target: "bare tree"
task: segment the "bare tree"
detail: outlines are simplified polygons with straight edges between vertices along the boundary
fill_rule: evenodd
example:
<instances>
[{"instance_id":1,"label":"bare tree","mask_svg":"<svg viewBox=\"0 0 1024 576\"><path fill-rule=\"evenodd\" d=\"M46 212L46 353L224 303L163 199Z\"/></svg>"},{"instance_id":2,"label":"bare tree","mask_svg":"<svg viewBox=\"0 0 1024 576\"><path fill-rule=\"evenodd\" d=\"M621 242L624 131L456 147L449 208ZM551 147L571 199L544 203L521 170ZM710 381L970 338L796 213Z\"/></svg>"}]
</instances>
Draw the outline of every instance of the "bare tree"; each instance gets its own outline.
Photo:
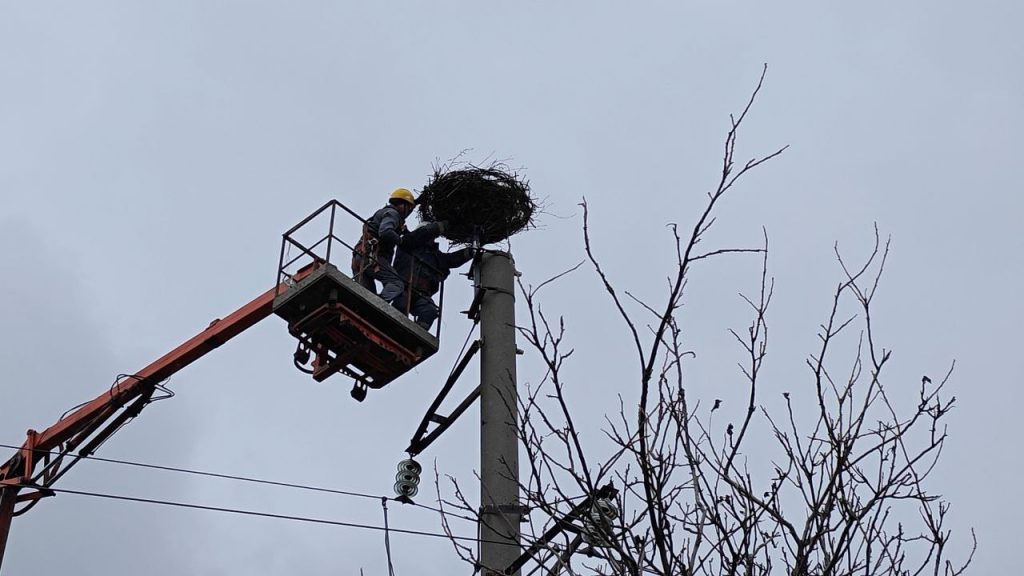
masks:
<instances>
[{"instance_id":1,"label":"bare tree","mask_svg":"<svg viewBox=\"0 0 1024 576\"><path fill-rule=\"evenodd\" d=\"M720 179L688 235L671 226L677 256L665 299L657 308L617 289L602 267L591 242L588 205L583 201L583 237L588 261L630 335L637 364L635 409L619 396L619 413L606 419L606 441L600 449L584 444L566 388L567 362L572 355L563 319L546 314L537 295L558 276L535 287L520 285L527 317L518 330L545 369L542 379L519 398L520 434L527 468L520 483L525 504L531 511L524 573L697 575L702 574L880 575L961 574L971 562L976 540L961 565L948 559L951 531L944 523L949 506L925 486L940 457L947 432L945 421L956 400L943 394L953 367L935 381L923 376L912 401L904 402L905 382L890 382L886 368L892 352L878 345L872 322L872 306L890 249L875 230L874 248L862 264L851 267L835 247L841 278L832 298L831 309L818 334L820 346L807 357L807 385L782 394L784 402L767 403L760 370L768 352L767 316L774 286L768 272L768 235L760 247L700 250L701 241L713 226L720 201L746 173L783 152L785 147L738 165L734 159L737 135L762 86L765 72L726 136ZM724 427L714 419L722 401L716 399L710 408L688 395L685 377L689 355L678 316L695 263L744 251L760 255L760 288L754 297L743 297L752 314L748 327L732 333L741 350L745 405ZM439 498L440 504L473 512L456 483L454 497ZM476 562L472 548L457 549L468 562ZM629 312L638 308L647 322Z\"/></svg>"}]
</instances>

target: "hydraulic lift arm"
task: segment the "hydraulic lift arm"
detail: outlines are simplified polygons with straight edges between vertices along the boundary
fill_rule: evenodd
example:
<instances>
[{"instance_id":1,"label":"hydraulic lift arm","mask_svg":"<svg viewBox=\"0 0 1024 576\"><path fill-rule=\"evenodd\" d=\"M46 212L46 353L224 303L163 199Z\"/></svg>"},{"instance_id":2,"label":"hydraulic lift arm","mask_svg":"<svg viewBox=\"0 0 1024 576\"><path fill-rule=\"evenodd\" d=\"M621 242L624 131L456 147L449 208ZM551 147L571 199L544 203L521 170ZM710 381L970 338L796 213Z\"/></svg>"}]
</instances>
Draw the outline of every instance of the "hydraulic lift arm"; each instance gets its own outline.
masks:
<instances>
[{"instance_id":1,"label":"hydraulic lift arm","mask_svg":"<svg viewBox=\"0 0 1024 576\"><path fill-rule=\"evenodd\" d=\"M332 246L339 259L349 259L355 250L335 234L335 218L346 213L358 218L357 214L336 200L332 199L283 235L276 285L223 319L214 320L206 329L134 374L120 375L108 391L70 411L41 433L30 429L25 442L8 461L0 465L0 568L13 517L22 514L55 492L49 488L78 461L93 454L101 444L160 396L154 396L169 377L274 313L285 320L298 345L294 358L296 366L319 382L339 372L357 381L352 394L362 401L367 388L382 388L438 351L438 336L430 334L340 270L331 262ZM327 234L308 246L296 238L296 234L324 220L329 220ZM295 257L288 257L292 250L299 252ZM310 369L301 367L312 360Z\"/></svg>"},{"instance_id":2,"label":"hydraulic lift arm","mask_svg":"<svg viewBox=\"0 0 1024 576\"><path fill-rule=\"evenodd\" d=\"M41 432L29 429L26 441L13 457L0 467L0 563L1 567L12 518L28 510L40 499L53 494L48 488L81 458L91 455L99 446L150 402L158 385L177 372L272 314L275 295L289 287L283 284L269 290L224 318L215 320L204 330L136 373L120 379L107 391L72 412ZM24 504L22 509L16 510L18 504Z\"/></svg>"}]
</instances>

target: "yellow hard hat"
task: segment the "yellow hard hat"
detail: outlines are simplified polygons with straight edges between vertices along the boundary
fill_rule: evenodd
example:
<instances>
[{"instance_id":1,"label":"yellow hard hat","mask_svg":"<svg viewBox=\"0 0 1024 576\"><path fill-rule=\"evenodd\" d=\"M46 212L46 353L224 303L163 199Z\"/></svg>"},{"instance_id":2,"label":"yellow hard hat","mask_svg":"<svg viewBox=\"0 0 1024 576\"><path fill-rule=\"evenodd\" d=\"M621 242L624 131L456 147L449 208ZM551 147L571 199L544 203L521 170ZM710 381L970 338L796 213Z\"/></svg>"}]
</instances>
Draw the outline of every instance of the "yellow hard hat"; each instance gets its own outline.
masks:
<instances>
[{"instance_id":1,"label":"yellow hard hat","mask_svg":"<svg viewBox=\"0 0 1024 576\"><path fill-rule=\"evenodd\" d=\"M415 198L411 191L405 188L398 188L391 193L390 198L392 200L398 199L409 203L410 204L415 205Z\"/></svg>"}]
</instances>

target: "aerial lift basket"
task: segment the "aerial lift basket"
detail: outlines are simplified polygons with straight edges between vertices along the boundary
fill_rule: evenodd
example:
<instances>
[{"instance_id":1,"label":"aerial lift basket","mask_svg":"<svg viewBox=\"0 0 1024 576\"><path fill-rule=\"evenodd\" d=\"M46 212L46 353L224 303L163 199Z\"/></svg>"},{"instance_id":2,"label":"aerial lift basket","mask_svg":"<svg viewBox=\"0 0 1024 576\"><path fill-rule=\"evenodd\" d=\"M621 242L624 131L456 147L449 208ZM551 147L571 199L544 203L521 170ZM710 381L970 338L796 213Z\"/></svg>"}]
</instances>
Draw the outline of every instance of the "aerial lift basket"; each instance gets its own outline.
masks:
<instances>
[{"instance_id":1,"label":"aerial lift basket","mask_svg":"<svg viewBox=\"0 0 1024 576\"><path fill-rule=\"evenodd\" d=\"M351 260L354 247L335 234L336 226L346 229L351 237L359 237L364 220L340 202L333 199L283 235L278 271L278 292L275 296L273 311L288 323L289 332L300 341L294 359L297 367L311 374L319 382L340 371L356 381L352 394L358 400L364 399L367 388L379 389L438 351L438 333L431 334L413 322L401 311L381 299L343 271ZM314 231L323 229L325 223L328 233L322 237ZM340 269L331 259L347 264ZM352 225L339 226L339 218Z\"/></svg>"}]
</instances>

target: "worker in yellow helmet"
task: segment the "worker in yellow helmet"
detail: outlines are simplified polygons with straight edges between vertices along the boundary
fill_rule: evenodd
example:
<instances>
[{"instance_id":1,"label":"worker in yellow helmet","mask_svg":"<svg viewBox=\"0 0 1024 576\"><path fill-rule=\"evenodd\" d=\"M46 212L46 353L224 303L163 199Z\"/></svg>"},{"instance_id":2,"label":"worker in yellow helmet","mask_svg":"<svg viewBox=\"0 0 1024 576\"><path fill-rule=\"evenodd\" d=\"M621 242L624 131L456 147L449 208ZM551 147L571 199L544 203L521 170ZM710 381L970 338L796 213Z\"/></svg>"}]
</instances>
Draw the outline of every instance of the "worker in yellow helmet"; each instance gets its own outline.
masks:
<instances>
[{"instance_id":1,"label":"worker in yellow helmet","mask_svg":"<svg viewBox=\"0 0 1024 576\"><path fill-rule=\"evenodd\" d=\"M397 299L404 291L404 281L395 271L392 263L396 246L410 245L428 237L436 237L439 232L434 230L430 225L417 230L416 234L408 235L405 221L415 208L416 200L412 192L405 188L398 188L391 193L387 205L377 211L364 224L362 237L355 247L352 265L353 277L363 286L376 294L375 280L382 282L381 298L390 303L395 303Z\"/></svg>"}]
</instances>

